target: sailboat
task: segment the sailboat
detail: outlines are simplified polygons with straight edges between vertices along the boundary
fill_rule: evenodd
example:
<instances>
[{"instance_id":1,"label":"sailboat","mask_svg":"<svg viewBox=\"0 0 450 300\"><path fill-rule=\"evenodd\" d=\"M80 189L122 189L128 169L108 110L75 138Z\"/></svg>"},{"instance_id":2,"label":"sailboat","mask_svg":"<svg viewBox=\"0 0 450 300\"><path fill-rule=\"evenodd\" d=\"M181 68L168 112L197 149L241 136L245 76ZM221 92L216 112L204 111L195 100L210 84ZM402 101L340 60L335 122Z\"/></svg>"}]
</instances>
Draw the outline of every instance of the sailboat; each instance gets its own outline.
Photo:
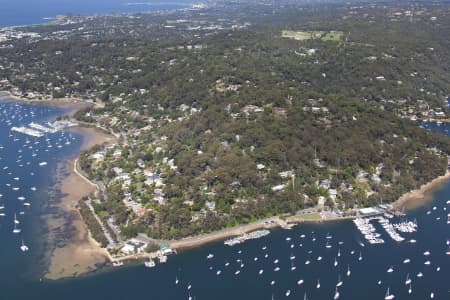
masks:
<instances>
[{"instance_id":1,"label":"sailboat","mask_svg":"<svg viewBox=\"0 0 450 300\"><path fill-rule=\"evenodd\" d=\"M176 286L179 282L179 280L176 276L175 282Z\"/></svg>"},{"instance_id":2,"label":"sailboat","mask_svg":"<svg viewBox=\"0 0 450 300\"><path fill-rule=\"evenodd\" d=\"M15 224L19 224L21 222L17 219L16 214L15 212L14 217L14 222Z\"/></svg>"},{"instance_id":3,"label":"sailboat","mask_svg":"<svg viewBox=\"0 0 450 300\"><path fill-rule=\"evenodd\" d=\"M291 271L292 271L296 270L296 266L292 263L294 262L291 262L291 269L290 267Z\"/></svg>"},{"instance_id":4,"label":"sailboat","mask_svg":"<svg viewBox=\"0 0 450 300\"><path fill-rule=\"evenodd\" d=\"M28 251L29 250L28 246L25 245L23 240L22 238L22 243L20 247L21 251L24 252Z\"/></svg>"},{"instance_id":5,"label":"sailboat","mask_svg":"<svg viewBox=\"0 0 450 300\"><path fill-rule=\"evenodd\" d=\"M411 283L411 279L409 277L409 273L408 273L405 281L405 285L407 285Z\"/></svg>"},{"instance_id":6,"label":"sailboat","mask_svg":"<svg viewBox=\"0 0 450 300\"><path fill-rule=\"evenodd\" d=\"M359 261L362 261L363 257L362 259L362 255L361 250L358 258Z\"/></svg>"},{"instance_id":7,"label":"sailboat","mask_svg":"<svg viewBox=\"0 0 450 300\"><path fill-rule=\"evenodd\" d=\"M333 299L335 300L339 299L340 295L338 290L336 286L335 293Z\"/></svg>"},{"instance_id":8,"label":"sailboat","mask_svg":"<svg viewBox=\"0 0 450 300\"><path fill-rule=\"evenodd\" d=\"M14 226L13 233L18 234L21 232L21 229L17 228L17 223L14 223Z\"/></svg>"},{"instance_id":9,"label":"sailboat","mask_svg":"<svg viewBox=\"0 0 450 300\"><path fill-rule=\"evenodd\" d=\"M320 287L320 283L319 279L318 279L316 287L318 290Z\"/></svg>"},{"instance_id":10,"label":"sailboat","mask_svg":"<svg viewBox=\"0 0 450 300\"><path fill-rule=\"evenodd\" d=\"M343 281L341 279L340 273L338 276L338 281L336 285L338 287L342 286L343 285Z\"/></svg>"},{"instance_id":11,"label":"sailboat","mask_svg":"<svg viewBox=\"0 0 450 300\"><path fill-rule=\"evenodd\" d=\"M411 282L409 285L408 294L411 294L412 292Z\"/></svg>"},{"instance_id":12,"label":"sailboat","mask_svg":"<svg viewBox=\"0 0 450 300\"><path fill-rule=\"evenodd\" d=\"M391 300L395 298L395 295L394 294L390 294L389 289L388 287L385 297L385 300Z\"/></svg>"},{"instance_id":13,"label":"sailboat","mask_svg":"<svg viewBox=\"0 0 450 300\"><path fill-rule=\"evenodd\" d=\"M351 270L350 272L349 264L348 267L346 275L349 277L351 274Z\"/></svg>"},{"instance_id":14,"label":"sailboat","mask_svg":"<svg viewBox=\"0 0 450 300\"><path fill-rule=\"evenodd\" d=\"M334 263L334 267L337 267L338 266L338 262L336 258L335 257Z\"/></svg>"}]
</instances>

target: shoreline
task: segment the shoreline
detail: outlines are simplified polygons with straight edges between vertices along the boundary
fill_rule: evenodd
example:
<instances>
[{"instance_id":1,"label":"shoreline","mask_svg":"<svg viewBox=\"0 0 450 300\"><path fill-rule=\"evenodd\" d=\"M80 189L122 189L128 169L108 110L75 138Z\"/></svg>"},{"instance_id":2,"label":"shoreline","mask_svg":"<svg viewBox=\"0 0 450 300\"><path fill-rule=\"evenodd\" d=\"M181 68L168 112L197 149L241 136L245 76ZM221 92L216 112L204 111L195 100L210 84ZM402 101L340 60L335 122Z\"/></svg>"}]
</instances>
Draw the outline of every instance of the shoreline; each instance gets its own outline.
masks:
<instances>
[{"instance_id":1,"label":"shoreline","mask_svg":"<svg viewBox=\"0 0 450 300\"><path fill-rule=\"evenodd\" d=\"M355 219L358 216L335 217L323 219L317 219L305 218L305 215L293 215L285 218L284 220L277 216L261 220L251 223L220 230L215 232L185 238L173 241L161 241L169 243L170 247L177 250L189 249L205 245L216 241L223 240L247 233L254 230L276 228L280 227L289 229L293 226L305 223L323 223L347 221ZM398 199L391 203L393 209L398 210L403 209L410 210L424 205L432 200L432 195L448 181L450 180L450 171L447 170L445 174L436 178L417 189L408 192L404 194ZM143 257L147 257L145 254Z\"/></svg>"},{"instance_id":2,"label":"shoreline","mask_svg":"<svg viewBox=\"0 0 450 300\"><path fill-rule=\"evenodd\" d=\"M79 110L86 107L98 105L99 104L93 103L89 103L80 98L65 98L43 99L40 100L36 99L30 99L24 98L14 95L8 91L0 91L0 101L7 101L23 103L30 104L42 105L46 106L63 108L67 110L67 114L71 117Z\"/></svg>"},{"instance_id":3,"label":"shoreline","mask_svg":"<svg viewBox=\"0 0 450 300\"><path fill-rule=\"evenodd\" d=\"M424 184L419 188L415 190L410 191L404 194L398 199L392 203L393 207L398 210L411 210L423 206L432 200L433 194L443 186L446 182L450 180L450 171L448 169L445 174L438 177L429 182Z\"/></svg>"},{"instance_id":4,"label":"shoreline","mask_svg":"<svg viewBox=\"0 0 450 300\"><path fill-rule=\"evenodd\" d=\"M60 191L62 195L57 201L56 208L69 217L66 225L70 226L72 237L61 247L56 244L51 253L50 264L44 275L45 279L55 280L86 275L104 267L106 263L113 261L128 261L156 257L160 252L144 253L113 258L106 249L101 247L92 237L88 227L82 218L76 206L79 199L98 190L98 186L76 169L77 156L64 166L66 173L58 181L53 188ZM260 229L267 229L280 227L289 229L293 226L302 223L318 223L346 221L356 218L356 216L323 218L319 217L310 218L312 214L297 214L283 218L276 216L212 232L184 238L177 240L161 240L157 242L164 242L169 244L171 248L178 250L191 249ZM445 174L436 178L417 189L405 193L398 199L391 203L394 209L412 209L422 206L432 199L432 194L450 179L450 173L447 169ZM82 125L69 129L79 133L83 136L83 142L80 151L89 149L96 145L110 142L115 139L113 135L107 134L96 127L87 127ZM95 104L86 103L79 99L66 99L61 102L57 99L47 100L30 100L12 96L0 91L0 100L8 100L36 104L41 104L50 106L67 107L73 113L82 107Z\"/></svg>"},{"instance_id":5,"label":"shoreline","mask_svg":"<svg viewBox=\"0 0 450 300\"><path fill-rule=\"evenodd\" d=\"M307 215L297 215L289 216L284 219L278 216L268 218L256 221L252 223L240 225L231 228L227 228L213 232L190 237L183 238L179 240L158 240L158 242L168 243L170 248L183 251L199 247L238 236L248 232L260 229L268 229L279 228L290 229L294 226L304 223L313 223L320 224L334 222L340 222L354 219L358 216L336 217L321 219L317 219L305 218ZM432 199L432 195L448 181L450 180L450 172L446 171L444 175L438 177L423 185L418 189L406 193L395 201L391 203L395 210L408 205L413 204L406 209L410 210L422 206L427 203ZM150 258L154 259L161 255L160 250L155 252L134 254L120 257L113 258L108 254L109 260L119 262L130 262L133 266L138 261ZM79 273L74 276L66 276L57 279L75 277L81 275L86 276L99 269L103 269L107 265L103 264L102 266L96 266L96 269L90 269L89 272ZM114 270L108 265L105 269ZM92 183L88 178L87 182Z\"/></svg>"},{"instance_id":6,"label":"shoreline","mask_svg":"<svg viewBox=\"0 0 450 300\"><path fill-rule=\"evenodd\" d=\"M62 195L57 201L54 207L64 216L69 220L64 224L70 235L69 238L65 238L64 244L59 245L57 239L53 242L57 242L56 246L51 250L50 261L47 270L45 270L44 279L53 280L75 277L96 271L103 265L111 260L111 258L107 250L103 248L94 240L77 207L78 201L85 196L97 191L97 186L93 184L83 176L76 171L76 164L78 156L67 163L61 163L64 174L59 179L54 188L60 191ZM114 138L94 128L76 127L71 129L79 133L83 136L83 142L80 151L88 149L96 145L111 142ZM55 223L61 223L65 221L59 220L57 216L49 216L55 220L49 220L49 227L55 229Z\"/></svg>"}]
</instances>

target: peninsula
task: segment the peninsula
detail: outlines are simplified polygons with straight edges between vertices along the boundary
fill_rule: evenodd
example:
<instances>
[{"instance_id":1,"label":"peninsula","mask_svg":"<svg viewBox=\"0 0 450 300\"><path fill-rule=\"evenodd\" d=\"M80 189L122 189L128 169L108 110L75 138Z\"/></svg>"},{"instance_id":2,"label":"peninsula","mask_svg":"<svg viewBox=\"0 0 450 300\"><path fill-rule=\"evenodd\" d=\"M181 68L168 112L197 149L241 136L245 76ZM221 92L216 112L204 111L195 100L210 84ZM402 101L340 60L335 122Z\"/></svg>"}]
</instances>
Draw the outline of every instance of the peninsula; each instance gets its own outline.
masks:
<instances>
[{"instance_id":1,"label":"peninsula","mask_svg":"<svg viewBox=\"0 0 450 300\"><path fill-rule=\"evenodd\" d=\"M361 208L394 203L393 208L402 208L405 199L424 198L438 183L448 179L450 139L420 127L422 120L445 122L450 114L447 101L450 90L447 63L450 59L450 7L448 3L425 3L339 4L307 5L294 1L269 2L247 1L225 2L162 14L67 16L45 26L0 29L0 89L22 98L47 100L76 98L92 105L79 109L72 118L81 124L99 128L115 137L113 142L93 144L82 152L74 165L89 192L79 196L78 208L93 237L106 250L101 259L118 260L150 256L160 249L190 247L265 227L286 226L291 222L334 220L355 217Z\"/></svg>"}]
</instances>

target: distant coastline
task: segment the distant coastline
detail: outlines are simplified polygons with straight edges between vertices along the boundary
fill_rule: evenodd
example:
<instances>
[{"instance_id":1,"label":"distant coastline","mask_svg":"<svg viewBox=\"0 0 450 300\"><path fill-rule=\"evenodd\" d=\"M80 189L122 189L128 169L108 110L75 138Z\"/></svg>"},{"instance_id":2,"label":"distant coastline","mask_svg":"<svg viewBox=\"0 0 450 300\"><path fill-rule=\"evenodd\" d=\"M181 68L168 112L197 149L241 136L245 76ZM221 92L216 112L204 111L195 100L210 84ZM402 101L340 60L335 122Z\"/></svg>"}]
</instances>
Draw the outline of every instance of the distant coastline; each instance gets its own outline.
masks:
<instances>
[{"instance_id":1,"label":"distant coastline","mask_svg":"<svg viewBox=\"0 0 450 300\"><path fill-rule=\"evenodd\" d=\"M63 1L67 2L56 7L53 2L49 3L42 2L42 7L47 6L48 10L37 9L33 14L29 14L22 19L18 14L14 19L8 14L2 15L0 12L0 28L14 28L32 26L41 26L52 25L59 15L71 15L84 17L93 16L120 14L155 13L166 11L175 11L183 9L188 9L192 8L195 2L190 0L185 2L181 0L171 1L160 1L155 3L148 1L134 2L125 0L120 3L108 3L104 1L97 1L93 0L88 7L80 10L76 8L75 1ZM5 8L7 12L19 12L20 9L11 4L11 7Z\"/></svg>"}]
</instances>

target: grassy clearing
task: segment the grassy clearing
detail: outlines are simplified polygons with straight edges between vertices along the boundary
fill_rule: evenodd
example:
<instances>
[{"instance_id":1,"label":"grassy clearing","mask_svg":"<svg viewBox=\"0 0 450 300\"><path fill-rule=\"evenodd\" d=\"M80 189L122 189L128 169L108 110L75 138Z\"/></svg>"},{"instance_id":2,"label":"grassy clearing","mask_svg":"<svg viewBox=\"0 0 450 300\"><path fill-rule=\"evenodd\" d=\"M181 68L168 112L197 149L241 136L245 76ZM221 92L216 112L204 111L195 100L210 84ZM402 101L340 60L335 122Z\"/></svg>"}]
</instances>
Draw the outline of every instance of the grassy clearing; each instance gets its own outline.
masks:
<instances>
[{"instance_id":1,"label":"grassy clearing","mask_svg":"<svg viewBox=\"0 0 450 300\"><path fill-rule=\"evenodd\" d=\"M321 217L319 213L313 213L309 214L305 214L301 216L302 219L307 220L321 220Z\"/></svg>"},{"instance_id":2,"label":"grassy clearing","mask_svg":"<svg viewBox=\"0 0 450 300\"><path fill-rule=\"evenodd\" d=\"M342 40L344 35L343 32L339 31L294 31L284 30L281 35L282 37L287 38L303 41L306 40L315 39L319 39L323 41L331 41L338 42Z\"/></svg>"}]
</instances>

